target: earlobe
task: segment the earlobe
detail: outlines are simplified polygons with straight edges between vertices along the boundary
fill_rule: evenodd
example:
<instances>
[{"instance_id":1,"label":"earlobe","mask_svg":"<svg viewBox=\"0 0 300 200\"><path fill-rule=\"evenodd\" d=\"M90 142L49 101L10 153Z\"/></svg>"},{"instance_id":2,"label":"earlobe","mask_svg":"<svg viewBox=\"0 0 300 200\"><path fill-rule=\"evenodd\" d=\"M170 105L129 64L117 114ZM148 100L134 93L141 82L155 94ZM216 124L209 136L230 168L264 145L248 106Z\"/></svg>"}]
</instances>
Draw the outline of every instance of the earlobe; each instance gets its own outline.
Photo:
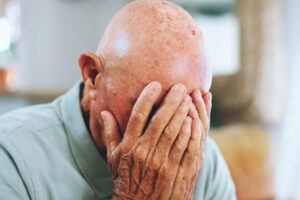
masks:
<instances>
[{"instance_id":1,"label":"earlobe","mask_svg":"<svg viewBox=\"0 0 300 200\"><path fill-rule=\"evenodd\" d=\"M83 80L86 84L88 82L92 84L93 86L95 83L96 76L98 75L98 74L103 72L103 64L102 59L98 56L92 53L87 52L87 53L82 53L78 61L80 67Z\"/></svg>"}]
</instances>

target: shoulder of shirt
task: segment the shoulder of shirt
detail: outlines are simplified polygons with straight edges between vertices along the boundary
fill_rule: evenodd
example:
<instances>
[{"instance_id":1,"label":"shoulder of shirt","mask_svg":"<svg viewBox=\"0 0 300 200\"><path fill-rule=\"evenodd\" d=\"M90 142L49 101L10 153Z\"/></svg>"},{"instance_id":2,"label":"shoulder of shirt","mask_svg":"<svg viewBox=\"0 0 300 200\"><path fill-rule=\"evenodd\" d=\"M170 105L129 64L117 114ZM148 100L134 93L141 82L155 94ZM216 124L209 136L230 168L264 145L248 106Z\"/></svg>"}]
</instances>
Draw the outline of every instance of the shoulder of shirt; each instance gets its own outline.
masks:
<instances>
[{"instance_id":1,"label":"shoulder of shirt","mask_svg":"<svg viewBox=\"0 0 300 200\"><path fill-rule=\"evenodd\" d=\"M13 133L17 131L24 131L23 128L27 129L25 130L40 131L45 130L57 126L62 126L62 121L60 118L59 110L51 103L46 104L42 104L33 106L30 106L13 111L4 114L0 116L0 139L4 134L7 136L13 136Z\"/></svg>"},{"instance_id":2,"label":"shoulder of shirt","mask_svg":"<svg viewBox=\"0 0 300 200\"><path fill-rule=\"evenodd\" d=\"M199 179L204 179L200 181L205 181L201 184L207 184L207 188L208 187L215 182L216 176L218 176L218 170L222 171L225 166L226 169L227 168L226 164L224 167L224 161L222 154L219 149L217 145L213 139L209 137L208 136L206 141L205 148L205 153L204 162L201 169L200 175Z\"/></svg>"},{"instance_id":3,"label":"shoulder of shirt","mask_svg":"<svg viewBox=\"0 0 300 200\"><path fill-rule=\"evenodd\" d=\"M215 142L211 137L207 137L207 139L205 149L206 152L205 153L204 164L209 170L210 175L215 176L221 174L214 174L220 170L222 171L224 170L228 171L228 169L226 163L220 150L218 146Z\"/></svg>"},{"instance_id":4,"label":"shoulder of shirt","mask_svg":"<svg viewBox=\"0 0 300 200\"><path fill-rule=\"evenodd\" d=\"M34 145L43 135L45 131L50 130L55 127L63 126L59 116L59 109L52 103L44 104L32 106L27 107L12 111L0 116L0 153L7 156L0 158L5 162L10 163L10 165L15 167L15 171L12 169L4 169L4 172L0 172L0 178L6 170L10 170L11 176L11 184L17 185L21 185L25 186L28 191L33 198L36 194L36 187L34 183L34 180L28 166L28 162L31 162L31 160L26 160L24 156L24 152L26 152L29 145ZM25 146L18 146L21 142ZM21 180L25 185L20 182Z\"/></svg>"},{"instance_id":5,"label":"shoulder of shirt","mask_svg":"<svg viewBox=\"0 0 300 200\"><path fill-rule=\"evenodd\" d=\"M217 145L214 140L210 137L207 137L207 140L205 145L206 151L206 156L210 157L213 156L217 156L221 155L220 152L220 151Z\"/></svg>"},{"instance_id":6,"label":"shoulder of shirt","mask_svg":"<svg viewBox=\"0 0 300 200\"><path fill-rule=\"evenodd\" d=\"M231 178L230 172L227 166L222 154L217 145L213 139L207 136L207 139L205 149L206 149L204 162L200 174L200 179L197 184L200 189L204 185L205 190L201 199L226 199L231 200L235 199L235 187L233 182Z\"/></svg>"}]
</instances>

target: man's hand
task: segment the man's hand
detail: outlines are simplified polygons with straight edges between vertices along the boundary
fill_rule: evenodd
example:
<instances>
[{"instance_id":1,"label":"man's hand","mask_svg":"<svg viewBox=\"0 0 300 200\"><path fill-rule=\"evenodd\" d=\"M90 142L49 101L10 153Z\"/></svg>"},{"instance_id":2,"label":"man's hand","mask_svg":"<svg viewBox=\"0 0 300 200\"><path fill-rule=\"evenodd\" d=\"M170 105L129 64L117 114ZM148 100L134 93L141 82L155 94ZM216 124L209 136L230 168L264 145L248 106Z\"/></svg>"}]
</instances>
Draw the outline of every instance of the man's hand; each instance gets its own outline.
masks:
<instances>
[{"instance_id":1,"label":"man's hand","mask_svg":"<svg viewBox=\"0 0 300 200\"><path fill-rule=\"evenodd\" d=\"M205 151L204 147L210 124L211 98L211 94L207 93L202 96L199 90L195 90L192 94L194 104L192 106L189 112L189 116L191 116L193 121L192 126L192 133L189 142L188 146L183 156L174 185L173 191L170 199L178 200L185 199L193 200L193 195L194 187L198 177L198 174L203 163Z\"/></svg>"},{"instance_id":2,"label":"man's hand","mask_svg":"<svg viewBox=\"0 0 300 200\"><path fill-rule=\"evenodd\" d=\"M117 122L111 113L103 111L102 115L105 122L105 132L107 143L107 160L113 175L114 187L114 199L169 199L170 197L176 199L181 195L179 199L188 199L192 197L193 189L200 167L199 156L201 152L201 142L200 138L205 138L201 127L201 114L199 115L196 107L202 109L196 104L192 107L191 97L186 94L186 89L182 84L178 84L173 87L167 95L159 109L155 113L145 131L143 131L151 111L160 93L161 87L159 83L154 82L147 86L143 91L135 104L131 115L122 142L120 135ZM181 184L184 184L184 196L178 190L182 189ZM199 163L199 167L194 167L189 164ZM183 178L188 177L188 182ZM188 159L192 157L192 161Z\"/></svg>"}]
</instances>

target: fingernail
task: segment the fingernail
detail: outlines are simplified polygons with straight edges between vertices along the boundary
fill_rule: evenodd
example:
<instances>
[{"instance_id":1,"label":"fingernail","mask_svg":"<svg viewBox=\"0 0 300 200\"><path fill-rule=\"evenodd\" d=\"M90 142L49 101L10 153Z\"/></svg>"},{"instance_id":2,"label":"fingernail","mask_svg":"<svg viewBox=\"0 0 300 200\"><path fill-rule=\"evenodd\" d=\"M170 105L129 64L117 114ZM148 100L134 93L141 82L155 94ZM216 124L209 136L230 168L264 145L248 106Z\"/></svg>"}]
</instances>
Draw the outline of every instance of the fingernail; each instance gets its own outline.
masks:
<instances>
[{"instance_id":1,"label":"fingernail","mask_svg":"<svg viewBox=\"0 0 300 200\"><path fill-rule=\"evenodd\" d=\"M151 90L155 90L155 91L159 90L160 86L161 85L157 82L154 82L150 83L149 87Z\"/></svg>"},{"instance_id":2,"label":"fingernail","mask_svg":"<svg viewBox=\"0 0 300 200\"><path fill-rule=\"evenodd\" d=\"M179 94L181 94L185 92L186 90L185 86L181 84L176 84L173 88L173 90Z\"/></svg>"},{"instance_id":3,"label":"fingernail","mask_svg":"<svg viewBox=\"0 0 300 200\"><path fill-rule=\"evenodd\" d=\"M107 121L107 119L104 113L104 110L102 113L101 111L101 115L104 122L105 124Z\"/></svg>"}]
</instances>

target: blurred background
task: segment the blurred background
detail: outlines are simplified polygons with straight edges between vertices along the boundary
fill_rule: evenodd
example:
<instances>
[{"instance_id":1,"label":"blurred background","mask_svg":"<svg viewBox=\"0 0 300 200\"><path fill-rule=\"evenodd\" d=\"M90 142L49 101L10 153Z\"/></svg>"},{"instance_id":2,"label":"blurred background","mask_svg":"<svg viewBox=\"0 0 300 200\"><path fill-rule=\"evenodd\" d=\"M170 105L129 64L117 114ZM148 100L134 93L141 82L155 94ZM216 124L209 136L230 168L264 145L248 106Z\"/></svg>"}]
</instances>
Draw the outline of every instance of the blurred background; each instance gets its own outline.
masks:
<instances>
[{"instance_id":1,"label":"blurred background","mask_svg":"<svg viewBox=\"0 0 300 200\"><path fill-rule=\"evenodd\" d=\"M300 0L173 0L178 4L190 12L203 32L206 40L206 48L209 64L213 69L214 75L212 88L213 100L212 128L210 134L218 144L228 165L237 189L238 199L258 199L300 199L300 131L298 125L300 106L300 30L299 20L300 16ZM95 51L107 24L116 12L130 1L123 0L0 0L0 114L25 106L51 101L68 90L81 77L77 61L80 54L85 51Z\"/></svg>"}]
</instances>

